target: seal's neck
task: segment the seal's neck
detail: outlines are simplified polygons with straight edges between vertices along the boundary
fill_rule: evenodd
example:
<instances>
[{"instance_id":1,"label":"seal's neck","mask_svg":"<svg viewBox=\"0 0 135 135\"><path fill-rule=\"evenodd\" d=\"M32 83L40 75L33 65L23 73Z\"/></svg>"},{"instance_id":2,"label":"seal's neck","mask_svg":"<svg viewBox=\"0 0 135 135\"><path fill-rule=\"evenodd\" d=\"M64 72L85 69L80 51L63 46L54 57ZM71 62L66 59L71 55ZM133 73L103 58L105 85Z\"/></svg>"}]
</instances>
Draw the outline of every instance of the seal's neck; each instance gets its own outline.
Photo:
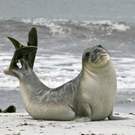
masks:
<instances>
[{"instance_id":1,"label":"seal's neck","mask_svg":"<svg viewBox=\"0 0 135 135\"><path fill-rule=\"evenodd\" d=\"M101 76L99 75L104 76L108 76L108 75L112 76L113 73L115 76L115 70L113 65L111 61L108 63L108 64L102 67L96 68L91 67L87 65L85 65L82 67L83 71L82 69L82 74L86 74L90 76L97 76L95 75Z\"/></svg>"}]
</instances>

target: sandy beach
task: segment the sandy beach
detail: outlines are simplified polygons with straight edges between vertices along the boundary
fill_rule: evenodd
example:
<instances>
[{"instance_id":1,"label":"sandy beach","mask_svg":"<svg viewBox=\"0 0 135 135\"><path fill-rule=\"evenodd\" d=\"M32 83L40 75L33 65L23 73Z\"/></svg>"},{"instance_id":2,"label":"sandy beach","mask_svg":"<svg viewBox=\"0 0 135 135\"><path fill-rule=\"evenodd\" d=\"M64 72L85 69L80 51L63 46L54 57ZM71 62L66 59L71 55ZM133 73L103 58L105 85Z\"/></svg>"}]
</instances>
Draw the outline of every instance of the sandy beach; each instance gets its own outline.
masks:
<instances>
[{"instance_id":1,"label":"sandy beach","mask_svg":"<svg viewBox=\"0 0 135 135\"><path fill-rule=\"evenodd\" d=\"M56 121L34 120L26 113L15 113L11 114L7 113L1 113L0 116L0 122L1 120L0 129L0 135L31 135L29 134L36 135L135 135L135 114L120 114L118 115L122 117L126 117L129 118L125 120L107 121L109 120L102 121L86 122L66 121Z\"/></svg>"}]
</instances>

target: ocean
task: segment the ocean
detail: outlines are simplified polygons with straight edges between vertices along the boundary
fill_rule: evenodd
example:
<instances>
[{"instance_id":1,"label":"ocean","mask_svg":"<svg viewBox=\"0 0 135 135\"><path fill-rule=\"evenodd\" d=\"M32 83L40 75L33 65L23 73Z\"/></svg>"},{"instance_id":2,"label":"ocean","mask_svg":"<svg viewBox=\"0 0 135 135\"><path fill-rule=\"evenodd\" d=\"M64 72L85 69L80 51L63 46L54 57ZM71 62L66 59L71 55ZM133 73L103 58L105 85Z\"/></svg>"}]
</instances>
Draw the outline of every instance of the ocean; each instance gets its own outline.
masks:
<instances>
[{"instance_id":1,"label":"ocean","mask_svg":"<svg viewBox=\"0 0 135 135\"><path fill-rule=\"evenodd\" d=\"M5 75L2 70L6 69L9 65L10 61L14 52L14 48L12 44L8 41L7 36L14 37L25 45L27 42L28 31L33 27L36 27L38 32L38 50L36 58L34 70L41 80L43 82L49 87L54 88L72 79L77 76L81 69L81 59L83 50L89 47L100 44L104 46L110 53L113 62L116 68L118 85L118 89L116 99L115 107L115 111L120 112L126 112L130 113L135 112L135 18L134 14L135 2L134 0L125 1L127 0L120 0L116 2L112 0L104 0L100 1L96 0L73 0L63 0L57 1L42 0L38 1L38 6L36 1L20 1L20 3L15 0L15 3L10 3L11 1L6 5L10 12L6 12L4 7L5 6L0 5L1 14L0 23L0 104L0 108L4 108L11 104L17 105L17 111L19 112L24 111L24 107L20 96L19 89L19 84L17 79L13 77ZM16 3L16 7L14 10L13 8ZM6 3L3 0L3 5ZM1 16L3 12L5 15Z\"/></svg>"}]
</instances>

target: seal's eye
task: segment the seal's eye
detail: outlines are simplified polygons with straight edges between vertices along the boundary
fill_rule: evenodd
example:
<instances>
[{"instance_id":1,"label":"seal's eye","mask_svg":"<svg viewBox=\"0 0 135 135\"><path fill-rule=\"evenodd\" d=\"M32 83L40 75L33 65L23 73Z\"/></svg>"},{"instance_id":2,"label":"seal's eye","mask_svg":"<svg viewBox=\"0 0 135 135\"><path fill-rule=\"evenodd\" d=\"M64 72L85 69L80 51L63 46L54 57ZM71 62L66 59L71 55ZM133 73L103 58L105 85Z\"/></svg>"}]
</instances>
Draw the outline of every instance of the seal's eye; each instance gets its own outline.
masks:
<instances>
[{"instance_id":1,"label":"seal's eye","mask_svg":"<svg viewBox=\"0 0 135 135\"><path fill-rule=\"evenodd\" d=\"M88 57L90 56L90 52L86 52L85 56Z\"/></svg>"}]
</instances>

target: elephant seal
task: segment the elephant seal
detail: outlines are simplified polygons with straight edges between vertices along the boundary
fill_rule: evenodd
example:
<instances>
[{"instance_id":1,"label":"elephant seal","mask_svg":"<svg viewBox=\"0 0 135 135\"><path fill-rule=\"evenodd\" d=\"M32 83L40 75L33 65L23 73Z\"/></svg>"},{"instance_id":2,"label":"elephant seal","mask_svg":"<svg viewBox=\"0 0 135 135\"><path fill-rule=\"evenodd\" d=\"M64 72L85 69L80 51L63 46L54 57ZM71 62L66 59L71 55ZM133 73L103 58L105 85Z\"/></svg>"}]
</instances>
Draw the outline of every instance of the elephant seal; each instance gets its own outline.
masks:
<instances>
[{"instance_id":1,"label":"elephant seal","mask_svg":"<svg viewBox=\"0 0 135 135\"><path fill-rule=\"evenodd\" d=\"M105 49L100 45L95 46L91 48L86 49L83 54L82 59L82 69L80 73L77 77L70 81L57 88L52 89L48 87L40 81L33 70L33 66L35 58L37 47L37 32L35 28L32 28L29 35L28 47L23 45L13 38L9 38L15 46L16 50L12 59L9 68L4 73L17 77L19 79L21 92L25 107L27 111L34 119L55 120L73 120L79 117L87 117L90 121L97 120L104 120L107 116L110 120L112 117L113 107L114 103L115 95L117 87L116 80L116 73L109 54L106 49ZM20 67L18 63L20 63Z\"/></svg>"}]
</instances>

